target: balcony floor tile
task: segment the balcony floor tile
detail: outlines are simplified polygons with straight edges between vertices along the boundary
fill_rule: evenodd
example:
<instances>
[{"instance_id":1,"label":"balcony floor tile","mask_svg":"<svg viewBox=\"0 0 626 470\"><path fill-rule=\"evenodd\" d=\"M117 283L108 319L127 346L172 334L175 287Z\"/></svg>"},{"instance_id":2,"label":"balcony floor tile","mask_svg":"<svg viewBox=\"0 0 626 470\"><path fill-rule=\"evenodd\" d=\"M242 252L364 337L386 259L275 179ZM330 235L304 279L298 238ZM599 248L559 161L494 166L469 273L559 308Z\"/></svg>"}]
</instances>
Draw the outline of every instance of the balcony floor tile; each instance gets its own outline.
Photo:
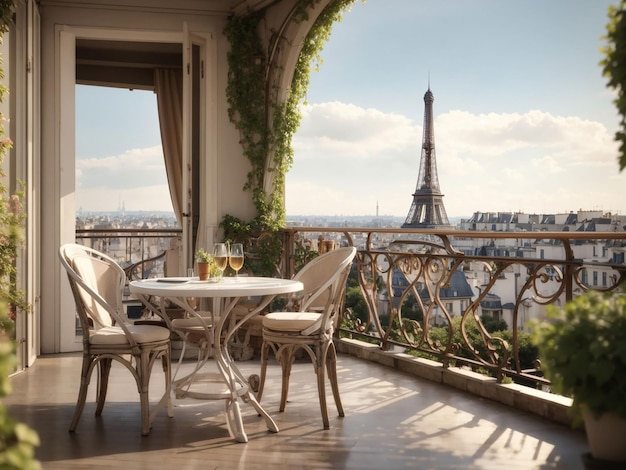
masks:
<instances>
[{"instance_id":1,"label":"balcony floor tile","mask_svg":"<svg viewBox=\"0 0 626 470\"><path fill-rule=\"evenodd\" d=\"M322 430L315 378L310 363L297 361L292 372L290 400L284 413L278 413L280 370L276 362L271 365L262 403L277 422L280 433L270 433L251 407L243 406L244 421L249 440L248 444L236 443L228 435L221 401L210 402L175 400L174 419L169 419L163 411L156 416L150 436L141 437L138 394L132 378L127 370L115 364L111 373L108 399L101 417L94 417L95 376L85 409L75 433L68 432L78 390L81 355L42 355L34 366L12 378L13 393L4 400L12 417L27 423L39 433L41 444L36 453L44 469L120 468L241 469L408 469L583 469L581 454L588 451L584 433L455 389L416 378L390 368L345 355L339 355L340 385L346 418L338 418L329 392L330 430ZM151 399L155 402L163 392L163 374L156 365L151 381ZM244 375L258 373L259 362L254 360L238 363Z\"/></svg>"}]
</instances>

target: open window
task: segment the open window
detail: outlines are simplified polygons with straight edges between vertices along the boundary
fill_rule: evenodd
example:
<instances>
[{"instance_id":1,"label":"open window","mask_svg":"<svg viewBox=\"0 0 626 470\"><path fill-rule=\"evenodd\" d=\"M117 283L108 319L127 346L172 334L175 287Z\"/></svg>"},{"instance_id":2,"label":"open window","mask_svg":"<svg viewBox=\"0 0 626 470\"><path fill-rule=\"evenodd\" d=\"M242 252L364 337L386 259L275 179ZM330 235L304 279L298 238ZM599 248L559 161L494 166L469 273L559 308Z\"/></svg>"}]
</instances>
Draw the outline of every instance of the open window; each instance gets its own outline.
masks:
<instances>
[{"instance_id":1,"label":"open window","mask_svg":"<svg viewBox=\"0 0 626 470\"><path fill-rule=\"evenodd\" d=\"M214 68L216 50L211 35L194 35L187 32L148 32L109 30L86 28L63 28L60 32L59 70L61 74L59 90L59 163L61 169L70 169L75 167L75 84L105 86L134 89L153 90L157 95L162 141L173 205L183 232L183 253L180 270L184 273L193 263L193 254L196 246L212 242L209 232L203 224L216 224L216 195L207 193L203 186L217 187L210 182L206 185L199 182L215 178L216 157L215 144L206 134L214 135L215 110L207 109L209 102L214 103L215 90L208 92L207 87L215 87L215 79L209 84L205 78L208 70ZM62 171L58 187L59 194L60 236L55 245L74 240L75 191L74 173ZM70 344L75 343L73 318L65 318L66 312L73 311L61 295L59 337L47 341L61 342L61 350L74 350Z\"/></svg>"},{"instance_id":2,"label":"open window","mask_svg":"<svg viewBox=\"0 0 626 470\"><path fill-rule=\"evenodd\" d=\"M204 67L203 54L204 40L185 31L181 42L163 42L76 38L76 84L147 90L153 91L157 98L162 148L172 203L177 220L183 231L183 259L182 273L194 263L192 255L202 235L200 228L200 181L203 146L203 137L200 131L203 118L203 88L202 84Z\"/></svg>"}]
</instances>

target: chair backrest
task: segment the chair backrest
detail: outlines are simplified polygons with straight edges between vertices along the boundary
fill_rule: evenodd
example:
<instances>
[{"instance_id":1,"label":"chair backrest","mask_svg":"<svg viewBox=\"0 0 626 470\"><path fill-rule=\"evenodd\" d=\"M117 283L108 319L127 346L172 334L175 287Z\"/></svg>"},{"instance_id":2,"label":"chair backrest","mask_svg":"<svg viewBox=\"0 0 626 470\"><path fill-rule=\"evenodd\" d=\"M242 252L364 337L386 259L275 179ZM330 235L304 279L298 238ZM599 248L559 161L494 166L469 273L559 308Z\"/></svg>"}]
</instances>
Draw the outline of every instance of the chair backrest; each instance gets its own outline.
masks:
<instances>
[{"instance_id":1,"label":"chair backrest","mask_svg":"<svg viewBox=\"0 0 626 470\"><path fill-rule=\"evenodd\" d=\"M328 327L334 324L334 317L337 313L342 300L346 282L352 263L357 251L355 247L345 247L336 249L323 254L306 264L293 278L303 283L304 289L298 295L299 303L299 310L304 311L311 310L323 312L322 324Z\"/></svg>"},{"instance_id":2,"label":"chair backrest","mask_svg":"<svg viewBox=\"0 0 626 470\"><path fill-rule=\"evenodd\" d=\"M170 247L165 251L164 272L165 277L174 277L187 275L183 272L182 265L182 244L180 238L173 238L170 242Z\"/></svg>"},{"instance_id":3,"label":"chair backrest","mask_svg":"<svg viewBox=\"0 0 626 470\"><path fill-rule=\"evenodd\" d=\"M126 277L124 271L113 259L102 253L81 245L71 243L60 246L59 253L62 264L67 272L81 323L84 331L92 322L94 328L101 328L122 322L121 315L123 311L122 298Z\"/></svg>"}]
</instances>

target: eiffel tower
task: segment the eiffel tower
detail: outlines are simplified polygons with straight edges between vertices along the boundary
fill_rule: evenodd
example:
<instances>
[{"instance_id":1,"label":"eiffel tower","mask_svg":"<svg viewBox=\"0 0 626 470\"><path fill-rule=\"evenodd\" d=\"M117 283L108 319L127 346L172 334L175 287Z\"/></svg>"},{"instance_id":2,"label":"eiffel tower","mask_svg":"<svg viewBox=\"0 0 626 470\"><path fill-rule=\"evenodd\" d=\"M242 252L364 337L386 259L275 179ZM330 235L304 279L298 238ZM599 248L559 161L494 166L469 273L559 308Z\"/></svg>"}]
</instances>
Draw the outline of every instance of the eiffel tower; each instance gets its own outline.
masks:
<instances>
[{"instance_id":1,"label":"eiffel tower","mask_svg":"<svg viewBox=\"0 0 626 470\"><path fill-rule=\"evenodd\" d=\"M425 108L424 117L423 138L419 172L416 189L413 195L413 202L402 228L451 228L443 203L443 195L440 190L437 172L435 149L433 117L433 107L434 97L429 87L424 96Z\"/></svg>"}]
</instances>

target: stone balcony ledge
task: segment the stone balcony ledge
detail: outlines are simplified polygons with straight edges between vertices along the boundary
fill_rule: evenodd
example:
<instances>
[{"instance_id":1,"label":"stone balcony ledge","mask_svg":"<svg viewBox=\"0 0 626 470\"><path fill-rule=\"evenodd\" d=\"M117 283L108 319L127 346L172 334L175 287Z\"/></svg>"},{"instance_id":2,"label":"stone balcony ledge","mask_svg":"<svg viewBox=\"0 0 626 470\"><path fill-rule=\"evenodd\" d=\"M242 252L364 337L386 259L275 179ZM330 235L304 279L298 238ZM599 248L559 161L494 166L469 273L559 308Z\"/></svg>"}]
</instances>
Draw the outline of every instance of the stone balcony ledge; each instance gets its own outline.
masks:
<instances>
[{"instance_id":1,"label":"stone balcony ledge","mask_svg":"<svg viewBox=\"0 0 626 470\"><path fill-rule=\"evenodd\" d=\"M495 378L489 377L463 368L455 367L444 368L442 364L432 360L421 358L417 358L401 352L389 351L382 351L377 345L354 339L343 338L335 341L337 350L346 354L387 366L406 373L438 383L450 386L483 398L495 401L522 411L528 412L562 424L571 425L572 421L570 410L572 403L572 399L559 395L550 393L513 383L498 384Z\"/></svg>"}]
</instances>

